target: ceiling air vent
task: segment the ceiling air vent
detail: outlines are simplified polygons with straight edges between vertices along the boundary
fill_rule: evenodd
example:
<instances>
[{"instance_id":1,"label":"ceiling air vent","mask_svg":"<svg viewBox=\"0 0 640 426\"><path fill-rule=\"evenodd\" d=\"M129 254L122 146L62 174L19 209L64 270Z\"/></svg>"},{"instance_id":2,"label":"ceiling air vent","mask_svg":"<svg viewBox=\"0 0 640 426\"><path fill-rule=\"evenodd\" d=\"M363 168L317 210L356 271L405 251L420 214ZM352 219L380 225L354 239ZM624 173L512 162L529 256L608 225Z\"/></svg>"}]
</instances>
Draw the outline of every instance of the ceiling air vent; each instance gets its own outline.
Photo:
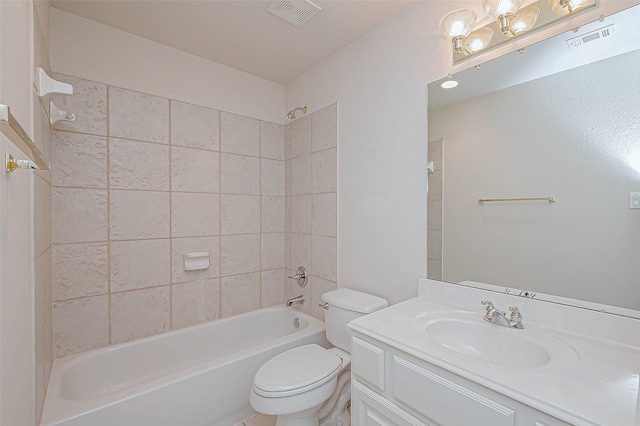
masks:
<instances>
[{"instance_id":1,"label":"ceiling air vent","mask_svg":"<svg viewBox=\"0 0 640 426\"><path fill-rule=\"evenodd\" d=\"M267 9L267 11L280 18L292 24L298 28L307 22L321 10L321 8L310 1L306 0L275 0Z\"/></svg>"},{"instance_id":2,"label":"ceiling air vent","mask_svg":"<svg viewBox=\"0 0 640 426\"><path fill-rule=\"evenodd\" d=\"M567 42L569 49L573 49L581 47L590 42L612 36L615 34L616 29L615 24L612 24L607 26L573 38L567 40Z\"/></svg>"}]
</instances>

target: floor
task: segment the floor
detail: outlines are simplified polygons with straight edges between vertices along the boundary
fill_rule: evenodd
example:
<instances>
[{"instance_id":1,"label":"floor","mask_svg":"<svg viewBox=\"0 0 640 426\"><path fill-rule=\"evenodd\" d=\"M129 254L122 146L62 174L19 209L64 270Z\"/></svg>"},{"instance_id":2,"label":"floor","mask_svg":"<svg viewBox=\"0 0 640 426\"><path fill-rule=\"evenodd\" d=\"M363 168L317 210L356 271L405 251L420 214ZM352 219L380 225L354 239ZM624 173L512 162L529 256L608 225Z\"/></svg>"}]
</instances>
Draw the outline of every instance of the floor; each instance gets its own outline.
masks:
<instances>
[{"instance_id":1,"label":"floor","mask_svg":"<svg viewBox=\"0 0 640 426\"><path fill-rule=\"evenodd\" d=\"M233 426L275 426L276 418L275 416L270 416L262 414L257 414Z\"/></svg>"}]
</instances>

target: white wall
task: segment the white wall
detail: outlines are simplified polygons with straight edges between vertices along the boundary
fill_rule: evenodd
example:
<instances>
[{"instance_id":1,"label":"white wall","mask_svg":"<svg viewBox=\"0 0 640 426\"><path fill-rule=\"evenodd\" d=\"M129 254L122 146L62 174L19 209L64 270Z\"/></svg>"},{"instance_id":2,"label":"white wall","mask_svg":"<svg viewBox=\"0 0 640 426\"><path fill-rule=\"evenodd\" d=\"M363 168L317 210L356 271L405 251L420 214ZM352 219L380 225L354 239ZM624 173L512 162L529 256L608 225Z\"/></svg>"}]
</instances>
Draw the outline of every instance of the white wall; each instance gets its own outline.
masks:
<instances>
[{"instance_id":1,"label":"white wall","mask_svg":"<svg viewBox=\"0 0 640 426\"><path fill-rule=\"evenodd\" d=\"M29 425L34 423L35 402L34 381L34 330L32 217L33 173L20 170L13 174L0 172L0 425ZM0 102L9 105L14 115L29 134L33 137L33 91L31 82L32 72L32 2L11 2L1 1L0 7ZM0 154L10 153L19 158L25 157L6 137L0 136Z\"/></svg>"},{"instance_id":2,"label":"white wall","mask_svg":"<svg viewBox=\"0 0 640 426\"><path fill-rule=\"evenodd\" d=\"M56 72L194 104L276 123L284 124L284 87L279 84L173 49L128 33L55 9L51 9L51 46L52 68Z\"/></svg>"},{"instance_id":3,"label":"white wall","mask_svg":"<svg viewBox=\"0 0 640 426\"><path fill-rule=\"evenodd\" d=\"M427 110L427 84L452 72L463 69L516 49L521 44L530 43L560 32L574 25L597 19L598 15L631 6L631 1L605 1L599 7L563 23L525 37L515 43L503 46L455 67L451 66L450 44L439 34L438 23L442 16L459 7L474 7L481 17L479 1L423 1L397 15L293 81L286 86L286 106L308 105L311 112L335 101L340 102L338 167L339 181L338 286L360 289L385 297L392 303L414 296L417 292L417 277L426 276Z\"/></svg>"},{"instance_id":4,"label":"white wall","mask_svg":"<svg viewBox=\"0 0 640 426\"><path fill-rule=\"evenodd\" d=\"M640 251L640 210L629 210L629 192L640 192L640 146L640 126L635 125L640 109L637 98L640 93L640 51L631 52L429 112L430 134L434 139L444 139L444 180L443 277L450 282L473 280L640 310L640 295L637 291L637 256ZM556 196L557 203L540 202L478 205L477 198L545 196ZM459 125L459 117L465 117L465 126Z\"/></svg>"}]
</instances>

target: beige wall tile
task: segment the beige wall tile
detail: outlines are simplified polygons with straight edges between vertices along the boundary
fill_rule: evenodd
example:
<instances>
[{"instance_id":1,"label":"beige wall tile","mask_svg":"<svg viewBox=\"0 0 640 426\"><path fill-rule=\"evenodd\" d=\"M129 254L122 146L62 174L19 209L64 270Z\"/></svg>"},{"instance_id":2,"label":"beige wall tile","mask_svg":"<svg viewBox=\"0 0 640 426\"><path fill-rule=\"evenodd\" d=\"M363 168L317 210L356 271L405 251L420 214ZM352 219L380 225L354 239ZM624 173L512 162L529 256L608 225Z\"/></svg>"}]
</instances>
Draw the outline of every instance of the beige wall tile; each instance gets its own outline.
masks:
<instances>
[{"instance_id":1,"label":"beige wall tile","mask_svg":"<svg viewBox=\"0 0 640 426\"><path fill-rule=\"evenodd\" d=\"M219 279L208 279L179 284L172 286L172 329L177 329L213 320L219 317L219 313L220 283Z\"/></svg>"},{"instance_id":2,"label":"beige wall tile","mask_svg":"<svg viewBox=\"0 0 640 426\"><path fill-rule=\"evenodd\" d=\"M169 190L169 147L153 143L133 141L111 138L109 142L110 184L111 188L138 190Z\"/></svg>"},{"instance_id":3,"label":"beige wall tile","mask_svg":"<svg viewBox=\"0 0 640 426\"><path fill-rule=\"evenodd\" d=\"M107 188L107 140L103 137L57 131L53 135L52 177L54 186L101 188Z\"/></svg>"},{"instance_id":4,"label":"beige wall tile","mask_svg":"<svg viewBox=\"0 0 640 426\"><path fill-rule=\"evenodd\" d=\"M442 201L436 200L429 200L427 204L427 230L429 231L442 230Z\"/></svg>"},{"instance_id":5,"label":"beige wall tile","mask_svg":"<svg viewBox=\"0 0 640 426\"><path fill-rule=\"evenodd\" d=\"M220 231L219 220L219 196L215 194L181 193L174 192L172 195L172 237L190 237L219 235Z\"/></svg>"},{"instance_id":6,"label":"beige wall tile","mask_svg":"<svg viewBox=\"0 0 640 426\"><path fill-rule=\"evenodd\" d=\"M106 190L98 189L54 188L52 194L53 210L55 214L53 218L53 243L103 241L107 239L107 197Z\"/></svg>"},{"instance_id":7,"label":"beige wall tile","mask_svg":"<svg viewBox=\"0 0 640 426\"><path fill-rule=\"evenodd\" d=\"M53 351L54 357L56 358L101 347L106 346L109 342L108 305L108 295L98 296L57 302L53 303L53 340L55 345Z\"/></svg>"},{"instance_id":8,"label":"beige wall tile","mask_svg":"<svg viewBox=\"0 0 640 426\"><path fill-rule=\"evenodd\" d=\"M34 176L34 253L37 256L50 248L52 236L52 188L49 182L38 176Z\"/></svg>"},{"instance_id":9,"label":"beige wall tile","mask_svg":"<svg viewBox=\"0 0 640 426\"><path fill-rule=\"evenodd\" d=\"M171 173L172 179L171 186L174 191L215 193L219 192L219 153L211 151L171 146Z\"/></svg>"},{"instance_id":10,"label":"beige wall tile","mask_svg":"<svg viewBox=\"0 0 640 426\"><path fill-rule=\"evenodd\" d=\"M261 158L268 158L278 160L284 160L284 126L279 124L261 121Z\"/></svg>"},{"instance_id":11,"label":"beige wall tile","mask_svg":"<svg viewBox=\"0 0 640 426\"><path fill-rule=\"evenodd\" d=\"M291 269L293 268L291 260L291 233L287 232L286 234L285 232L284 245L284 265L286 269Z\"/></svg>"},{"instance_id":12,"label":"beige wall tile","mask_svg":"<svg viewBox=\"0 0 640 426\"><path fill-rule=\"evenodd\" d=\"M261 159L261 195L284 196L285 192L285 181L284 176L285 170L283 161L279 161L267 159Z\"/></svg>"},{"instance_id":13,"label":"beige wall tile","mask_svg":"<svg viewBox=\"0 0 640 426\"><path fill-rule=\"evenodd\" d=\"M110 237L115 240L132 239L168 238L170 225L169 209L169 192L132 191L112 190L110 194Z\"/></svg>"},{"instance_id":14,"label":"beige wall tile","mask_svg":"<svg viewBox=\"0 0 640 426\"><path fill-rule=\"evenodd\" d=\"M219 150L219 124L220 114L218 110L203 107L172 100L171 101L171 144L210 150Z\"/></svg>"},{"instance_id":15,"label":"beige wall tile","mask_svg":"<svg viewBox=\"0 0 640 426\"><path fill-rule=\"evenodd\" d=\"M285 196L290 196L291 194L291 160L286 160L285 163Z\"/></svg>"},{"instance_id":16,"label":"beige wall tile","mask_svg":"<svg viewBox=\"0 0 640 426\"><path fill-rule=\"evenodd\" d=\"M68 299L102 294L106 294L109 288L108 277L108 256L106 243L91 243L87 244L69 244L53 246L53 300L58 301Z\"/></svg>"},{"instance_id":17,"label":"beige wall tile","mask_svg":"<svg viewBox=\"0 0 640 426\"><path fill-rule=\"evenodd\" d=\"M255 195L259 195L260 191L260 159L241 155L221 154L221 158L220 165L221 169L220 186L220 192L225 193Z\"/></svg>"},{"instance_id":18,"label":"beige wall tile","mask_svg":"<svg viewBox=\"0 0 640 426\"><path fill-rule=\"evenodd\" d=\"M259 196L241 195L221 195L222 204L221 207L221 234L254 234L260 232L260 219L261 211L260 202L261 200Z\"/></svg>"},{"instance_id":19,"label":"beige wall tile","mask_svg":"<svg viewBox=\"0 0 640 426\"><path fill-rule=\"evenodd\" d=\"M261 205L261 232L284 232L285 228L284 223L285 219L284 215L285 199L284 197L279 197L263 196Z\"/></svg>"},{"instance_id":20,"label":"beige wall tile","mask_svg":"<svg viewBox=\"0 0 640 426\"><path fill-rule=\"evenodd\" d=\"M429 173L428 180L428 200L442 200L443 192L443 170L440 170Z\"/></svg>"},{"instance_id":21,"label":"beige wall tile","mask_svg":"<svg viewBox=\"0 0 640 426\"><path fill-rule=\"evenodd\" d=\"M113 242L110 246L111 253L110 260L111 291L114 292L166 285L170 283L170 244L169 239L163 240L148 240Z\"/></svg>"},{"instance_id":22,"label":"beige wall tile","mask_svg":"<svg viewBox=\"0 0 640 426\"><path fill-rule=\"evenodd\" d=\"M322 300L322 295L327 292L337 289L337 285L335 282L324 280L315 276L310 278L311 282L310 284L311 290L311 299L309 302L311 309L311 314L316 318L324 322L324 314L325 310L318 305L325 303Z\"/></svg>"},{"instance_id":23,"label":"beige wall tile","mask_svg":"<svg viewBox=\"0 0 640 426\"><path fill-rule=\"evenodd\" d=\"M119 343L168 331L170 327L170 293L169 286L138 290L112 294L110 305L111 331L111 344Z\"/></svg>"},{"instance_id":24,"label":"beige wall tile","mask_svg":"<svg viewBox=\"0 0 640 426\"><path fill-rule=\"evenodd\" d=\"M260 235L243 235L225 236L221 237L221 275L231 275L257 271L260 271Z\"/></svg>"},{"instance_id":25,"label":"beige wall tile","mask_svg":"<svg viewBox=\"0 0 640 426\"><path fill-rule=\"evenodd\" d=\"M337 243L336 238L331 237L315 236L312 237L312 275L334 282L337 280Z\"/></svg>"},{"instance_id":26,"label":"beige wall tile","mask_svg":"<svg viewBox=\"0 0 640 426\"><path fill-rule=\"evenodd\" d=\"M284 303L284 284L285 286L284 268L276 269L275 270L263 271L261 275L261 307L263 308L278 305Z\"/></svg>"},{"instance_id":27,"label":"beige wall tile","mask_svg":"<svg viewBox=\"0 0 640 426\"><path fill-rule=\"evenodd\" d=\"M220 237L199 237L197 238L174 238L172 241L172 283L176 283L220 277ZM210 264L209 269L192 271L185 271L183 267L183 254L191 252L210 252Z\"/></svg>"},{"instance_id":28,"label":"beige wall tile","mask_svg":"<svg viewBox=\"0 0 640 426\"><path fill-rule=\"evenodd\" d=\"M307 155L302 157L293 159L291 161L291 195L295 195L312 194L312 166L311 155Z\"/></svg>"},{"instance_id":29,"label":"beige wall tile","mask_svg":"<svg viewBox=\"0 0 640 426\"><path fill-rule=\"evenodd\" d=\"M290 158L297 158L311 153L311 121L310 116L303 116L291 122L291 127Z\"/></svg>"},{"instance_id":30,"label":"beige wall tile","mask_svg":"<svg viewBox=\"0 0 640 426\"><path fill-rule=\"evenodd\" d=\"M428 161L434 161L434 170L443 170L443 140L439 140L437 141L433 141L428 143Z\"/></svg>"},{"instance_id":31,"label":"beige wall tile","mask_svg":"<svg viewBox=\"0 0 640 426\"><path fill-rule=\"evenodd\" d=\"M291 236L291 267L294 271L299 266L304 266L309 271L311 271L311 236L307 235L293 233Z\"/></svg>"},{"instance_id":32,"label":"beige wall tile","mask_svg":"<svg viewBox=\"0 0 640 426\"><path fill-rule=\"evenodd\" d=\"M291 196L291 232L298 233L303 233L310 234L312 229L312 196L310 195Z\"/></svg>"},{"instance_id":33,"label":"beige wall tile","mask_svg":"<svg viewBox=\"0 0 640 426\"><path fill-rule=\"evenodd\" d=\"M427 242L427 249L428 259L433 260L442 260L442 231L428 231Z\"/></svg>"},{"instance_id":34,"label":"beige wall tile","mask_svg":"<svg viewBox=\"0 0 640 426\"><path fill-rule=\"evenodd\" d=\"M285 160L287 160L291 159L291 125L287 123L284 127L284 150Z\"/></svg>"},{"instance_id":35,"label":"beige wall tile","mask_svg":"<svg viewBox=\"0 0 640 426\"><path fill-rule=\"evenodd\" d=\"M315 112L311 115L312 125L311 143L313 152L335 147L337 146L337 103L335 103Z\"/></svg>"},{"instance_id":36,"label":"beige wall tile","mask_svg":"<svg viewBox=\"0 0 640 426\"><path fill-rule=\"evenodd\" d=\"M428 260L427 263L427 271L428 269L427 276L428 278L434 280L442 280L442 261L440 260Z\"/></svg>"},{"instance_id":37,"label":"beige wall tile","mask_svg":"<svg viewBox=\"0 0 640 426\"><path fill-rule=\"evenodd\" d=\"M255 119L225 112L221 112L221 151L231 153L255 156L260 156L260 121Z\"/></svg>"},{"instance_id":38,"label":"beige wall tile","mask_svg":"<svg viewBox=\"0 0 640 426\"><path fill-rule=\"evenodd\" d=\"M313 194L312 211L312 234L337 237L337 193L325 193L323 194Z\"/></svg>"},{"instance_id":39,"label":"beige wall tile","mask_svg":"<svg viewBox=\"0 0 640 426\"><path fill-rule=\"evenodd\" d=\"M227 317L255 310L260 308L260 273L257 272L221 278L221 317Z\"/></svg>"},{"instance_id":40,"label":"beige wall tile","mask_svg":"<svg viewBox=\"0 0 640 426\"><path fill-rule=\"evenodd\" d=\"M337 148L321 151L313 154L312 174L313 174L312 182L313 193L333 192L337 192Z\"/></svg>"},{"instance_id":41,"label":"beige wall tile","mask_svg":"<svg viewBox=\"0 0 640 426\"><path fill-rule=\"evenodd\" d=\"M53 78L59 81L65 82L73 85L74 92L73 96L55 95L51 98L59 107L68 112L75 114L76 119L72 122L60 121L55 124L54 128L97 135L107 135L107 85L61 74L54 73Z\"/></svg>"},{"instance_id":42,"label":"beige wall tile","mask_svg":"<svg viewBox=\"0 0 640 426\"><path fill-rule=\"evenodd\" d=\"M262 270L276 269L284 267L284 233L263 233L261 237L261 266Z\"/></svg>"},{"instance_id":43,"label":"beige wall tile","mask_svg":"<svg viewBox=\"0 0 640 426\"><path fill-rule=\"evenodd\" d=\"M116 87L109 86L109 132L112 137L140 140L165 144L169 142L169 104L168 99Z\"/></svg>"}]
</instances>

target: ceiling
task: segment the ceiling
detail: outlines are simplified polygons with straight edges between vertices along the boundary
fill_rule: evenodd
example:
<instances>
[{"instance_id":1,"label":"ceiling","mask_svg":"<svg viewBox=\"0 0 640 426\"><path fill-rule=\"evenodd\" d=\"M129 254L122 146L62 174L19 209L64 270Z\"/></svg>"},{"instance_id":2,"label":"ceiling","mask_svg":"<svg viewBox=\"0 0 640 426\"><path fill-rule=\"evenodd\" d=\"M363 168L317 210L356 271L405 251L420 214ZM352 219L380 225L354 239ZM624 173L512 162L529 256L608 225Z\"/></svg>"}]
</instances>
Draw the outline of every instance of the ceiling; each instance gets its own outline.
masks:
<instances>
[{"instance_id":1,"label":"ceiling","mask_svg":"<svg viewBox=\"0 0 640 426\"><path fill-rule=\"evenodd\" d=\"M301 27L297 27L265 11L272 1L248 0L52 0L52 6L59 9L177 49L278 83L285 84L355 40L391 16L413 4L417 0L313 0L323 10Z\"/></svg>"}]
</instances>

